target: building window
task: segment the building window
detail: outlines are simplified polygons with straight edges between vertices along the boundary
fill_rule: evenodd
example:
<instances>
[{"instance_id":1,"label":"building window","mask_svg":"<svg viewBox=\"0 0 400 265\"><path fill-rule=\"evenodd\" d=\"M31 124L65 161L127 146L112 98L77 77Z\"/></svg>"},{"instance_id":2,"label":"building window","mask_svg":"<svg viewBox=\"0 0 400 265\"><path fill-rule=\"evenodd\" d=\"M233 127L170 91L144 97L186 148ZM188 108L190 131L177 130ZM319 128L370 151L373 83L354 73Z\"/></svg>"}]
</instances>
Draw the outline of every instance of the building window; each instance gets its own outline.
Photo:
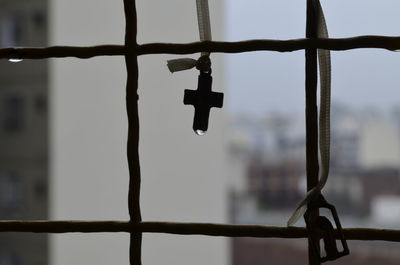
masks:
<instances>
[{"instance_id":1,"label":"building window","mask_svg":"<svg viewBox=\"0 0 400 265\"><path fill-rule=\"evenodd\" d=\"M42 94L37 94L34 99L34 105L36 110L38 114L43 115L47 112L47 100L45 95L41 93Z\"/></svg>"},{"instance_id":2,"label":"building window","mask_svg":"<svg viewBox=\"0 0 400 265\"><path fill-rule=\"evenodd\" d=\"M9 95L4 98L2 103L3 127L4 130L9 132L13 132L21 130L23 126L24 112L24 101L22 97L18 95Z\"/></svg>"},{"instance_id":3,"label":"building window","mask_svg":"<svg viewBox=\"0 0 400 265\"><path fill-rule=\"evenodd\" d=\"M23 198L23 187L21 179L14 175L4 174L0 174L0 209L4 209L13 210L18 209L22 206Z\"/></svg>"},{"instance_id":4,"label":"building window","mask_svg":"<svg viewBox=\"0 0 400 265\"><path fill-rule=\"evenodd\" d=\"M0 265L22 265L21 260L19 256L15 254L1 252L0 255Z\"/></svg>"},{"instance_id":5,"label":"building window","mask_svg":"<svg viewBox=\"0 0 400 265\"><path fill-rule=\"evenodd\" d=\"M6 16L1 19L1 43L2 47L10 47L21 46L23 37L23 25L21 16L17 15L9 15L11 16Z\"/></svg>"},{"instance_id":6,"label":"building window","mask_svg":"<svg viewBox=\"0 0 400 265\"><path fill-rule=\"evenodd\" d=\"M37 10L33 13L32 17L32 21L34 25L37 30L41 30L45 29L47 23L46 22L47 19L45 13L41 10Z\"/></svg>"},{"instance_id":7,"label":"building window","mask_svg":"<svg viewBox=\"0 0 400 265\"><path fill-rule=\"evenodd\" d=\"M48 196L47 189L47 184L46 180L42 179L36 182L34 186L34 192L36 199L40 200L44 200L43 201L47 199L47 194Z\"/></svg>"}]
</instances>

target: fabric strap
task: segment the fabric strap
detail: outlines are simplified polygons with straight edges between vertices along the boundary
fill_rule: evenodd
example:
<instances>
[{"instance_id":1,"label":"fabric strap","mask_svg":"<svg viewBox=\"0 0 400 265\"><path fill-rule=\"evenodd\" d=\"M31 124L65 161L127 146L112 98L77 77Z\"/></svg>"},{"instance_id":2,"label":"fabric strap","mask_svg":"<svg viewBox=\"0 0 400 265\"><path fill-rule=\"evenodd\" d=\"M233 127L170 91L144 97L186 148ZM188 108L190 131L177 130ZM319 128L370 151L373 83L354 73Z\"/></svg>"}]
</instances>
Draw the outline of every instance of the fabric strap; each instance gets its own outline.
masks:
<instances>
[{"instance_id":1,"label":"fabric strap","mask_svg":"<svg viewBox=\"0 0 400 265\"><path fill-rule=\"evenodd\" d=\"M308 192L305 198L298 206L290 218L287 223L288 227L294 225L305 212L307 208L307 204L312 200L316 198L325 185L328 179L330 163L330 121L331 99L331 59L329 50L318 49L318 55L320 79L320 101L319 124L319 144L320 166L321 170L319 182L315 187ZM326 23L322 8L319 0L313 0L315 9L318 15L317 19L318 25L317 34L318 38L328 38L328 32Z\"/></svg>"}]
</instances>

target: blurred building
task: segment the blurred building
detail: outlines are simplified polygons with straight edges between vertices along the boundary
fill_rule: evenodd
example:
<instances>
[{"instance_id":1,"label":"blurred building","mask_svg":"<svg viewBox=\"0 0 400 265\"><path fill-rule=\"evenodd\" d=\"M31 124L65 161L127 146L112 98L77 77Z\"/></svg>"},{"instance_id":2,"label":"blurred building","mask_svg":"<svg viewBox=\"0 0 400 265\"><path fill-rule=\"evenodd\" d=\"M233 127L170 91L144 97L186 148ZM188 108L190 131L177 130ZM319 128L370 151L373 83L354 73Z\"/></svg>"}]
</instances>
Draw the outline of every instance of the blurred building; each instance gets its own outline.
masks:
<instances>
[{"instance_id":1,"label":"blurred building","mask_svg":"<svg viewBox=\"0 0 400 265\"><path fill-rule=\"evenodd\" d=\"M36 219L47 219L49 215L48 179L48 108L47 104L48 96L48 63L44 61L33 62L29 61L19 64L1 60L0 67L0 219L23 219L27 220ZM45 46L47 42L47 1L10 1L0 0L0 47L37 46ZM0 264L20 265L25 264L44 265L48 264L48 237L44 235L36 235L9 233L0 236Z\"/></svg>"},{"instance_id":2,"label":"blurred building","mask_svg":"<svg viewBox=\"0 0 400 265\"><path fill-rule=\"evenodd\" d=\"M354 110L346 106L333 106L332 121L332 168L360 168L364 169L387 168L398 168L400 164L400 132L396 116L389 116L382 112L371 110L370 111Z\"/></svg>"},{"instance_id":3,"label":"blurred building","mask_svg":"<svg viewBox=\"0 0 400 265\"><path fill-rule=\"evenodd\" d=\"M400 135L396 120L378 112L359 112L342 105L340 109L333 107L330 178L323 192L328 201L336 206L344 227L384 227L398 229L400 190ZM258 224L284 226L292 212L305 195L306 186L305 167L305 146L303 130L296 125L296 116L291 118L280 113L270 114L264 119L249 117L242 117L231 120L230 159L231 163L235 163L234 170L242 173L241 181L236 180L231 183L231 222L239 224ZM305 264L307 257L306 242L299 240L287 240L275 239L271 240L235 238L232 242L232 260L234 265L264 264L267 259L269 263ZM397 264L400 257L395 246L390 244L365 242L361 244L354 244L351 255L335 262L335 264ZM281 255L289 251L291 255ZM243 163L236 163L240 159Z\"/></svg>"},{"instance_id":4,"label":"blurred building","mask_svg":"<svg viewBox=\"0 0 400 265\"><path fill-rule=\"evenodd\" d=\"M232 240L233 265L252 265L279 264L303 265L308 263L307 240L285 239L267 239L245 238L236 238ZM398 248L394 243L380 242L372 242L350 241L349 246L351 254L331 262L329 264L342 265L350 264L355 265L381 265L379 264L396 265L399 263L400 256L398 252Z\"/></svg>"},{"instance_id":5,"label":"blurred building","mask_svg":"<svg viewBox=\"0 0 400 265\"><path fill-rule=\"evenodd\" d=\"M127 125L125 103L126 72L124 57L99 57L88 60L68 59L28 60L18 63L0 61L0 88L1 127L0 132L0 218L5 219L104 220L129 220L127 200L128 172L126 157L126 139ZM142 214L145 221L222 222L226 221L225 162L223 131L224 122L222 111L211 111L209 131L205 137L196 136L192 130L193 107L183 105L183 89L196 89L198 72L193 70L171 75L166 66L166 60L177 56L151 55L140 58L139 102L141 125ZM64 45L87 46L105 44L123 44L125 24L123 1L75 0L30 1L26 0L0 0L0 39L2 47L19 46L43 46ZM46 235L2 234L0 240L0 264L34 265L47 264L129 264L129 239L127 234L51 235L48 240ZM167 1L138 1L138 42L190 42L199 41L195 2ZM220 238L181 237L145 234L143 242L143 263L148 264L226 264L228 259L226 241ZM218 40L222 30L222 2L210 3L213 37ZM223 86L220 56L212 56L213 62L214 90L223 91Z\"/></svg>"}]
</instances>

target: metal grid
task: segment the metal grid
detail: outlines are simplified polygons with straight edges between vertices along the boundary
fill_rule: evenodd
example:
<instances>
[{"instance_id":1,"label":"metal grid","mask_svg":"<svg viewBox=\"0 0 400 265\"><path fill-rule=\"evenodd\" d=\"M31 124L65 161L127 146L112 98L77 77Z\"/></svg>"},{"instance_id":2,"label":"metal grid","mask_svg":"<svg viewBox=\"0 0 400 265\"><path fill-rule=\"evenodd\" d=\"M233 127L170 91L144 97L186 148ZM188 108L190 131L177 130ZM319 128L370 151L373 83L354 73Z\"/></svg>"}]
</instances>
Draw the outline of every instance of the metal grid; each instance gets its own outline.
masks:
<instances>
[{"instance_id":1,"label":"metal grid","mask_svg":"<svg viewBox=\"0 0 400 265\"><path fill-rule=\"evenodd\" d=\"M74 57L84 59L100 56L125 56L127 72L126 101L128 120L128 132L127 153L130 176L128 200L130 222L110 221L94 221L90 222L76 221L0 221L0 232L64 233L79 233L122 232L130 233L130 263L136 265L141 264L141 251L142 233L163 233L183 235L198 235L236 237L282 238L307 238L306 228L300 227L277 227L253 225L236 225L193 223L142 222L140 207L140 169L138 148L139 136L138 97L138 56L148 54L188 54L202 52L239 53L257 51L268 51L289 52L297 50L306 50L306 153L307 159L307 184L308 191L318 183L318 130L316 97L317 91L317 61L316 52L318 48L339 51L362 48L379 48L394 51L400 49L400 37L376 36L360 36L351 38L333 39L316 39L316 12L313 7L312 0L307 0L307 11L306 38L289 40L252 40L237 42L214 42L210 41L182 44L150 43L141 45L137 44L137 21L136 4L134 0L124 0L124 7L126 24L125 37L125 45L106 45L90 47L64 47L60 46L44 48L10 48L0 49L0 59L36 59ZM376 240L400 242L400 230L348 228L343 230L346 240ZM313 253L309 251L309 264L319 264Z\"/></svg>"}]
</instances>

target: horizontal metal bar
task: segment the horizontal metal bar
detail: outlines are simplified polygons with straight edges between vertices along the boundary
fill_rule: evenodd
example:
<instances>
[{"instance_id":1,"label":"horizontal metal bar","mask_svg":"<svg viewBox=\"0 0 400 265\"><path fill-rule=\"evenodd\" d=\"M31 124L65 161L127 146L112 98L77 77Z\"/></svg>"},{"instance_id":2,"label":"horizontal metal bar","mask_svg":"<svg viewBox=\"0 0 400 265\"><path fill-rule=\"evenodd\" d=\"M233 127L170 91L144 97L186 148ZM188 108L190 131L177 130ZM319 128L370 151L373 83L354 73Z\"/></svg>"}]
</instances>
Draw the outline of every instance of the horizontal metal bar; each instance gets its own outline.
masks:
<instances>
[{"instance_id":1,"label":"horizontal metal bar","mask_svg":"<svg viewBox=\"0 0 400 265\"><path fill-rule=\"evenodd\" d=\"M218 53L238 53L260 51L268 51L289 52L311 48L330 49L328 50L341 51L362 48L375 48L386 49L391 51L400 50L400 37L376 36L357 36L359 37L331 39L303 39L281 40L251 40L235 42L216 42L210 41L181 44L171 43L152 43L139 45L136 53L137 55L158 54L190 54L204 51ZM14 58L23 59L40 59L51 58L74 57L84 59L91 58L97 56L108 56L125 55L125 46L121 45L101 45L103 46L83 47L77 47L57 46L45 48L6 48L0 49L0 59L10 59Z\"/></svg>"},{"instance_id":2,"label":"horizontal metal bar","mask_svg":"<svg viewBox=\"0 0 400 265\"><path fill-rule=\"evenodd\" d=\"M400 37L374 36L359 36L359 37L335 39L303 39L281 40L253 40L234 42L212 42L210 41L185 44L169 44L161 43L145 44L140 46L138 52L140 55L147 54L189 54L203 51L221 53L238 53L258 51L268 51L289 52L311 48L317 48L337 51L341 51L360 48L377 48L386 49L392 51L400 49Z\"/></svg>"},{"instance_id":3,"label":"horizontal metal bar","mask_svg":"<svg viewBox=\"0 0 400 265\"><path fill-rule=\"evenodd\" d=\"M74 232L81 233L123 232L165 233L169 234L186 235L198 235L213 236L236 237L278 238L307 238L306 228L300 227L281 227L254 225L235 225L202 223L183 223L161 222L148 222L134 223L119 221L0 221L0 232L22 232L45 233L70 233ZM400 230L360 228L347 228L343 230L347 240L363 240L400 242Z\"/></svg>"},{"instance_id":4,"label":"horizontal metal bar","mask_svg":"<svg viewBox=\"0 0 400 265\"><path fill-rule=\"evenodd\" d=\"M100 45L102 46L82 47L61 46L57 46L42 48L6 48L0 49L0 59L35 59L58 58L73 57L82 59L86 59L98 56L108 56L125 55L125 47L122 45Z\"/></svg>"}]
</instances>

